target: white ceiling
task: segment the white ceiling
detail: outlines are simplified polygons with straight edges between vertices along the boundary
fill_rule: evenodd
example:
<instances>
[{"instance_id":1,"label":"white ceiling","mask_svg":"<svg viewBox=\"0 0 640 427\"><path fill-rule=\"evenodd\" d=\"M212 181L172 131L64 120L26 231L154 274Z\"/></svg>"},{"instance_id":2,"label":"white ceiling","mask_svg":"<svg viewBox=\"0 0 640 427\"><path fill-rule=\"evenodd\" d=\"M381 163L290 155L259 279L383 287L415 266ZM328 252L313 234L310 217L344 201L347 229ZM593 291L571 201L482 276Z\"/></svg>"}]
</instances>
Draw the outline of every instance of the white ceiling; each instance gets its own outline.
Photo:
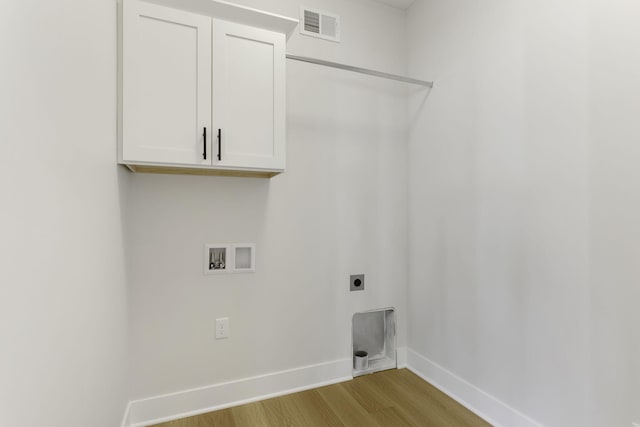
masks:
<instances>
[{"instance_id":1,"label":"white ceiling","mask_svg":"<svg viewBox=\"0 0 640 427\"><path fill-rule=\"evenodd\" d=\"M402 9L406 9L413 4L415 0L376 0L378 1L397 8Z\"/></svg>"}]
</instances>

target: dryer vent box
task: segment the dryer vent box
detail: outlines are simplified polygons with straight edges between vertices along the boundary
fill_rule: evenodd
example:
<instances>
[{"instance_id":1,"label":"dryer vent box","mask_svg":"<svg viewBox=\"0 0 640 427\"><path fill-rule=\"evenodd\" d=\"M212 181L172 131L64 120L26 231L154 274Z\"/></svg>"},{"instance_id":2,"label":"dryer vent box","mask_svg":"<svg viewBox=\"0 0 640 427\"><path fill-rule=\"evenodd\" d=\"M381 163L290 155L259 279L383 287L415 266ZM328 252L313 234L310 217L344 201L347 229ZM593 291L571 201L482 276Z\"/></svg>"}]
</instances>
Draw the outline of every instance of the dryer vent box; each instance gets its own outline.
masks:
<instances>
[{"instance_id":1,"label":"dryer vent box","mask_svg":"<svg viewBox=\"0 0 640 427\"><path fill-rule=\"evenodd\" d=\"M300 33L306 35L332 41L336 42L340 42L340 17L337 15L302 6L301 8L300 27Z\"/></svg>"},{"instance_id":2,"label":"dryer vent box","mask_svg":"<svg viewBox=\"0 0 640 427\"><path fill-rule=\"evenodd\" d=\"M354 356L353 377L389 369L393 369L397 367L396 345L396 324L395 311L392 307L364 312L354 314L352 320L352 355ZM361 368L355 363L355 357L357 352L366 352L368 359L367 367Z\"/></svg>"}]
</instances>

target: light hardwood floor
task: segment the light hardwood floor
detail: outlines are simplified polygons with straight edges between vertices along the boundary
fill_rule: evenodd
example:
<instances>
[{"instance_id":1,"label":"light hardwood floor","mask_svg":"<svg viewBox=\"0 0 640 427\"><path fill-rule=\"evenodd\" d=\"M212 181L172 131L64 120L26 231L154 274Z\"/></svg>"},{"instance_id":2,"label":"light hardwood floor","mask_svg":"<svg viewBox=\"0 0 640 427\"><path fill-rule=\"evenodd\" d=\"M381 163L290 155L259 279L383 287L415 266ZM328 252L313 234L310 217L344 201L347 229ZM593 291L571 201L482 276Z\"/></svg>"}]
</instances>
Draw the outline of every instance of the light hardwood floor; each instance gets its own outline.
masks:
<instances>
[{"instance_id":1,"label":"light hardwood floor","mask_svg":"<svg viewBox=\"0 0 640 427\"><path fill-rule=\"evenodd\" d=\"M205 414L156 425L155 427L325 427L396 427L407 426L414 427L441 426L470 427L490 425L434 387L406 369L386 371L359 377L354 380Z\"/></svg>"}]
</instances>

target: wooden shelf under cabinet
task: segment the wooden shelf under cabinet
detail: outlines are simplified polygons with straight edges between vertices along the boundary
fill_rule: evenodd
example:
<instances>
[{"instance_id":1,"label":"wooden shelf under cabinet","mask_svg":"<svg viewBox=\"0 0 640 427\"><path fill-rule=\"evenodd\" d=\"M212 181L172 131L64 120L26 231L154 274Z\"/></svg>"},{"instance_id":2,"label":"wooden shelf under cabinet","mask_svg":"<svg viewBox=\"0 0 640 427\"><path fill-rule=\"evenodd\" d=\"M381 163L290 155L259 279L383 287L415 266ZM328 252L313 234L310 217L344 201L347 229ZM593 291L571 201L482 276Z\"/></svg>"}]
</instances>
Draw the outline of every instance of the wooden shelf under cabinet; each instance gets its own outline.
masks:
<instances>
[{"instance_id":1,"label":"wooden shelf under cabinet","mask_svg":"<svg viewBox=\"0 0 640 427\"><path fill-rule=\"evenodd\" d=\"M184 167L151 166L147 165L136 165L126 164L125 166L131 171L137 173L149 173L160 174L183 175L212 176L246 177L253 178L271 178L283 172L277 171L265 171L233 170L211 169L200 169Z\"/></svg>"}]
</instances>

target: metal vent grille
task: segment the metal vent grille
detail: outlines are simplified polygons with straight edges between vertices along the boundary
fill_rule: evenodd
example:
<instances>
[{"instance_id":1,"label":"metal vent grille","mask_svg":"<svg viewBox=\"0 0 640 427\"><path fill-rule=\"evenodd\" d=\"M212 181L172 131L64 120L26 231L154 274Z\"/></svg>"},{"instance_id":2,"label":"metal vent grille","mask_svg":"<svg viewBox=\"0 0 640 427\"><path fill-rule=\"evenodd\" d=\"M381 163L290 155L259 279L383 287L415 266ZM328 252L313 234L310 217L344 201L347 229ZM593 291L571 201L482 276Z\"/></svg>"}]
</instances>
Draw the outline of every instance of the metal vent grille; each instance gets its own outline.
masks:
<instances>
[{"instance_id":1,"label":"metal vent grille","mask_svg":"<svg viewBox=\"0 0 640 427\"><path fill-rule=\"evenodd\" d=\"M338 42L340 41L340 17L337 15L303 7L301 7L301 18L302 24L300 27L300 33L302 34Z\"/></svg>"},{"instance_id":2,"label":"metal vent grille","mask_svg":"<svg viewBox=\"0 0 640 427\"><path fill-rule=\"evenodd\" d=\"M309 10L304 10L304 20L303 18L305 32L306 31L314 33L320 34L320 14Z\"/></svg>"}]
</instances>

